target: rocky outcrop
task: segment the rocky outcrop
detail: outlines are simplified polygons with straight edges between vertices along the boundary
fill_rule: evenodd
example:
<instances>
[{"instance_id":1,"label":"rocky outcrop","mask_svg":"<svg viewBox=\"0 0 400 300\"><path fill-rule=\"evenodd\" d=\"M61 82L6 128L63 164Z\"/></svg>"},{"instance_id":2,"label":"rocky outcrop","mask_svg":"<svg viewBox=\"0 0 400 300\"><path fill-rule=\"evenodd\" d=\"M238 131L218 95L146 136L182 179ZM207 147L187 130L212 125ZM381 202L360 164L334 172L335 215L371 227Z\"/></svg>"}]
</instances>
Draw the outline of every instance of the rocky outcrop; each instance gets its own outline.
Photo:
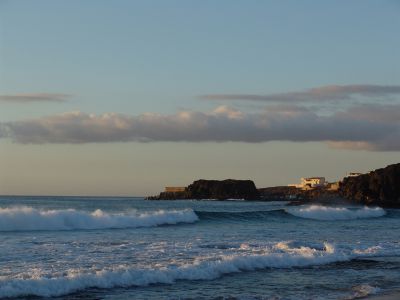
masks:
<instances>
[{"instance_id":1,"label":"rocky outcrop","mask_svg":"<svg viewBox=\"0 0 400 300\"><path fill-rule=\"evenodd\" d=\"M222 180L207 180L201 179L194 182L187 187L184 192L169 193L163 192L158 196L147 198L150 200L161 200L184 199L215 199L222 200L233 199L256 200L260 199L259 193L253 181L249 180L236 180L232 179Z\"/></svg>"},{"instance_id":2,"label":"rocky outcrop","mask_svg":"<svg viewBox=\"0 0 400 300\"><path fill-rule=\"evenodd\" d=\"M360 175L356 177L345 177L339 187L339 194L346 199L362 204L373 205L377 205L387 207L400 207L400 163L398 164L390 165L385 168L375 170L369 173Z\"/></svg>"},{"instance_id":3,"label":"rocky outcrop","mask_svg":"<svg viewBox=\"0 0 400 300\"><path fill-rule=\"evenodd\" d=\"M259 189L260 194L262 200L269 201L290 201L290 205L297 205L314 203L317 204L340 204L347 203L338 195L337 191L331 190L327 187L320 187L309 190L303 190L295 187L289 186L278 186L274 187L264 188Z\"/></svg>"},{"instance_id":4,"label":"rocky outcrop","mask_svg":"<svg viewBox=\"0 0 400 300\"><path fill-rule=\"evenodd\" d=\"M174 200L189 199L187 196L186 192L161 192L159 195L155 196L150 196L145 199L147 200Z\"/></svg>"},{"instance_id":5,"label":"rocky outcrop","mask_svg":"<svg viewBox=\"0 0 400 300\"><path fill-rule=\"evenodd\" d=\"M220 181L216 180L197 180L187 187L187 193L194 199L217 199L221 200L228 199L237 199L254 200L259 199L259 194L253 181L249 180L240 180L228 179Z\"/></svg>"},{"instance_id":6,"label":"rocky outcrop","mask_svg":"<svg viewBox=\"0 0 400 300\"><path fill-rule=\"evenodd\" d=\"M163 192L156 196L146 198L152 200L198 199L216 199L221 200L234 199L257 200L273 201L276 200L291 200L294 204L315 203L338 204L347 201L353 203L371 205L377 205L385 207L396 207L400 208L400 163L354 177L346 177L340 184L339 190L332 190L329 186L317 188L310 190L303 190L292 187L282 186L266 188L257 190L252 180L237 180L229 179L220 181L218 180L199 180L195 181L181 192Z\"/></svg>"},{"instance_id":7,"label":"rocky outcrop","mask_svg":"<svg viewBox=\"0 0 400 300\"><path fill-rule=\"evenodd\" d=\"M258 189L260 196L263 200L274 201L279 201L283 200L283 201L297 198L301 191L301 190L295 187L289 186L274 186L276 187L272 187L262 188Z\"/></svg>"}]
</instances>

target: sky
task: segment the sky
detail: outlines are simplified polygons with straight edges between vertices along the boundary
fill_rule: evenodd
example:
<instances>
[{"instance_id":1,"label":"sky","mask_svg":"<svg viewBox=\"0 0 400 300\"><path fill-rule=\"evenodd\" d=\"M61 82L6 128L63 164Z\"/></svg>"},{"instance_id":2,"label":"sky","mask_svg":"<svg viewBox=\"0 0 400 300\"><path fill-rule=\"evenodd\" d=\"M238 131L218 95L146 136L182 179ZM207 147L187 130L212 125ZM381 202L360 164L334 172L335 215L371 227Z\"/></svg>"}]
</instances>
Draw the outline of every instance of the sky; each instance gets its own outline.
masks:
<instances>
[{"instance_id":1,"label":"sky","mask_svg":"<svg viewBox=\"0 0 400 300\"><path fill-rule=\"evenodd\" d=\"M198 1L171 0L167 1L39 0L0 0L0 195L58 195L139 196L156 194L166 186L185 186L197 179L252 179L259 188L298 182L300 177L324 176L330 181L339 180L349 172L365 172L400 161L400 63L399 56L400 0L281 1L208 0Z\"/></svg>"}]
</instances>

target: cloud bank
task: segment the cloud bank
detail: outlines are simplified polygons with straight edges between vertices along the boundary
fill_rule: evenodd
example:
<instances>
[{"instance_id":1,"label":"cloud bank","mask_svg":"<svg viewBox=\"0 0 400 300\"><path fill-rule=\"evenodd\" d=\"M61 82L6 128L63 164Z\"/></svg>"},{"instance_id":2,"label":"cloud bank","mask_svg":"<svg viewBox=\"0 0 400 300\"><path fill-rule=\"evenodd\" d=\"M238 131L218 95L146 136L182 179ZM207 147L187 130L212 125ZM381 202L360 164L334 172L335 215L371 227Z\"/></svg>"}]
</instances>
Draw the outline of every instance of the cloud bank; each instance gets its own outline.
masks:
<instances>
[{"instance_id":1,"label":"cloud bank","mask_svg":"<svg viewBox=\"0 0 400 300\"><path fill-rule=\"evenodd\" d=\"M396 94L400 94L400 85L363 85L331 85L313 88L303 91L299 91L283 93L261 95L253 94L211 94L200 96L200 98L210 100L248 100L270 102L321 102L356 99L357 97L368 98L377 98L388 97Z\"/></svg>"},{"instance_id":2,"label":"cloud bank","mask_svg":"<svg viewBox=\"0 0 400 300\"><path fill-rule=\"evenodd\" d=\"M176 142L225 142L229 141L252 143L275 141L309 142L309 141L328 142L332 147L355 149L400 151L400 105L372 105L364 104L329 115L320 115L307 109L296 106L270 106L266 110L255 113L247 113L225 106L221 106L210 112L183 111L169 115L149 113L136 116L116 113L108 113L100 115L89 114L81 112L71 112L34 119L2 123L0 127L0 136L11 138L14 142L38 144L49 143L71 143L75 144L92 143L127 142L133 141L140 142L171 141Z\"/></svg>"},{"instance_id":3,"label":"cloud bank","mask_svg":"<svg viewBox=\"0 0 400 300\"><path fill-rule=\"evenodd\" d=\"M2 95L0 95L0 102L19 103L45 102L65 102L70 95L66 94L58 93L26 93L22 94Z\"/></svg>"}]
</instances>

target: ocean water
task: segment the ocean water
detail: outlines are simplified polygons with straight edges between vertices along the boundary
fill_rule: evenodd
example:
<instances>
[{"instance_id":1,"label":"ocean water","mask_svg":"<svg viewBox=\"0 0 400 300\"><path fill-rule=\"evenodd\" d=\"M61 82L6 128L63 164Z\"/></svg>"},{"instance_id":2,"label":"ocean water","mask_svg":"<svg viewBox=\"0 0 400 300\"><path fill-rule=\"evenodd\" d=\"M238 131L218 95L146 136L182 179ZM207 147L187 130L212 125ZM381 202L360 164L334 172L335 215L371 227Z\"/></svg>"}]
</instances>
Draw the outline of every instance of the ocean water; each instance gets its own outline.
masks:
<instances>
[{"instance_id":1,"label":"ocean water","mask_svg":"<svg viewBox=\"0 0 400 300\"><path fill-rule=\"evenodd\" d=\"M400 211L379 208L353 207L327 207L315 205L294 207L282 202L208 201L147 201L139 198L31 197L0 197L0 298L27 299L261 299L354 299L398 289L400 284Z\"/></svg>"}]
</instances>

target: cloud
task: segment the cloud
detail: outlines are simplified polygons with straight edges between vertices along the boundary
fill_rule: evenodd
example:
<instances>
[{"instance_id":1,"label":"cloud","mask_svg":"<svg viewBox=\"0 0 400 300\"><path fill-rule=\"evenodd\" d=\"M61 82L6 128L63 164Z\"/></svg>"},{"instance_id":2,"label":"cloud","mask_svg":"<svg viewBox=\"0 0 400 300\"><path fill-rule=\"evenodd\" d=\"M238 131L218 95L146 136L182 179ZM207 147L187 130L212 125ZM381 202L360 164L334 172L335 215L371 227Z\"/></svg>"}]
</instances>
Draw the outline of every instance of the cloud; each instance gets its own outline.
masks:
<instances>
[{"instance_id":1,"label":"cloud","mask_svg":"<svg viewBox=\"0 0 400 300\"><path fill-rule=\"evenodd\" d=\"M270 107L266 110L255 113L247 113L225 106L221 106L210 112L183 111L169 115L150 113L135 116L116 113L108 113L100 115L89 114L81 112L71 112L29 120L2 123L3 135L18 143L31 143L35 144L50 143L72 143L76 144L91 143L128 142L132 141L143 142L165 141L176 142L224 142L228 141L254 143L273 141L286 141L301 142L316 141L329 142L331 146L339 148L400 151L400 105L363 105L329 115L321 115L300 107L287 105Z\"/></svg>"},{"instance_id":2,"label":"cloud","mask_svg":"<svg viewBox=\"0 0 400 300\"><path fill-rule=\"evenodd\" d=\"M350 107L347 111L343 112L338 112L337 115L343 118L350 118L358 120L368 120L376 122L389 122L391 123L400 122L400 114L398 109L399 105L389 105L369 104L357 105L359 106Z\"/></svg>"},{"instance_id":3,"label":"cloud","mask_svg":"<svg viewBox=\"0 0 400 300\"><path fill-rule=\"evenodd\" d=\"M19 103L43 102L63 102L67 101L67 98L71 96L71 95L59 93L26 93L24 94L0 95L0 102Z\"/></svg>"},{"instance_id":4,"label":"cloud","mask_svg":"<svg viewBox=\"0 0 400 300\"><path fill-rule=\"evenodd\" d=\"M246 100L270 102L318 102L356 99L358 97L366 98L387 97L397 94L400 94L400 85L371 85L365 84L363 85L331 85L313 88L303 91L299 91L283 93L261 95L255 94L209 94L200 96L200 98L208 100Z\"/></svg>"}]
</instances>

